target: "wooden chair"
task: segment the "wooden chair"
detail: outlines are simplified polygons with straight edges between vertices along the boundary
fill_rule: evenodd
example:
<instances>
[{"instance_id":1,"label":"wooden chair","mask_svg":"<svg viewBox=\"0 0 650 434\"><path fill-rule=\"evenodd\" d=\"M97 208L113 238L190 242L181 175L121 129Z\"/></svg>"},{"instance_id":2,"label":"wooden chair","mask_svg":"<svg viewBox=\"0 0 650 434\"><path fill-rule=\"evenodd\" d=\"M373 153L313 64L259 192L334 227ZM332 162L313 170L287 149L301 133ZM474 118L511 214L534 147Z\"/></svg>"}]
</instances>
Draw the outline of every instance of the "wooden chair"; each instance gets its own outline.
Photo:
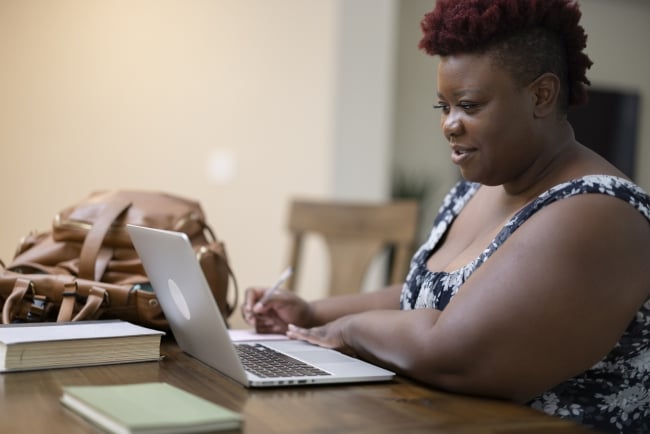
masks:
<instances>
[{"instance_id":1,"label":"wooden chair","mask_svg":"<svg viewBox=\"0 0 650 434\"><path fill-rule=\"evenodd\" d=\"M332 202L303 200L293 200L290 205L288 228L292 236L292 244L290 252L290 264L295 272L287 282L287 288L294 290L305 235L309 234L322 236L328 248L330 259L330 272L329 295L337 295L359 291L372 260L389 247L393 248L389 261L390 270L386 283L390 284L402 282L407 274L417 234L419 206L416 200L395 201L384 203L356 203L336 201Z\"/></svg>"}]
</instances>

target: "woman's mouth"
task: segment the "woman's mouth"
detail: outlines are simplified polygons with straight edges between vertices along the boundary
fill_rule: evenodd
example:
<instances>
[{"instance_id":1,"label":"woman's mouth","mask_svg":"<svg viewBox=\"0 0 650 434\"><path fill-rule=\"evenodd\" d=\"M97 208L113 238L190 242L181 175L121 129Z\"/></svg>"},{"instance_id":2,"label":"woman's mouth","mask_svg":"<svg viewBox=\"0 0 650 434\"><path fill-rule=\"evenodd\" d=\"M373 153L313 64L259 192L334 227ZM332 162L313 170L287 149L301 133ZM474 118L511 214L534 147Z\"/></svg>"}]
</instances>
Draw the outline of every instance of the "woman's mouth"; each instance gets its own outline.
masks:
<instances>
[{"instance_id":1,"label":"woman's mouth","mask_svg":"<svg viewBox=\"0 0 650 434\"><path fill-rule=\"evenodd\" d=\"M453 163L457 165L461 165L465 164L471 158L475 151L475 149L471 148L467 148L459 146L452 146L452 150L451 157Z\"/></svg>"}]
</instances>

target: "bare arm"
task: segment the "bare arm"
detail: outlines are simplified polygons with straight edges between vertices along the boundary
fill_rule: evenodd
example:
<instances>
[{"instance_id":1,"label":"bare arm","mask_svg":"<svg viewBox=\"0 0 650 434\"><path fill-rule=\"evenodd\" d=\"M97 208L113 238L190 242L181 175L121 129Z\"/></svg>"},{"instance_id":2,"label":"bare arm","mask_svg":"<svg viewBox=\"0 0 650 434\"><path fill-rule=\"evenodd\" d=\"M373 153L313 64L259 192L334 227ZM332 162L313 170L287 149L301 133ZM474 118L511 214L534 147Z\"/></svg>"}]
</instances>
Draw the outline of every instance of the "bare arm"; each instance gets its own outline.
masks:
<instances>
[{"instance_id":1,"label":"bare arm","mask_svg":"<svg viewBox=\"0 0 650 434\"><path fill-rule=\"evenodd\" d=\"M245 299L241 307L243 319L261 333L285 333L289 324L294 324L303 327L313 327L333 321L340 317L374 309L399 309L399 301L401 285L394 285L377 291L334 297L308 303L296 294L283 289L275 291L264 304L259 303L266 292L266 288L250 288L246 290Z\"/></svg>"},{"instance_id":2,"label":"bare arm","mask_svg":"<svg viewBox=\"0 0 650 434\"><path fill-rule=\"evenodd\" d=\"M321 325L332 321L344 316L371 310L384 309L388 309L395 310L401 308L399 303L402 285L396 284L373 292L354 294L327 298L310 303L312 312L312 322L311 326Z\"/></svg>"},{"instance_id":3,"label":"bare arm","mask_svg":"<svg viewBox=\"0 0 650 434\"><path fill-rule=\"evenodd\" d=\"M511 236L503 246L471 276L442 313L429 308L412 311L376 311L345 317L322 328L290 331L293 336L329 346L340 347L432 385L454 391L525 401L560 382L587 369L603 357L613 347L641 305L650 295L650 284L647 272L650 267L650 225L636 211L620 200L598 195L586 195L559 202L542 210Z\"/></svg>"}]
</instances>

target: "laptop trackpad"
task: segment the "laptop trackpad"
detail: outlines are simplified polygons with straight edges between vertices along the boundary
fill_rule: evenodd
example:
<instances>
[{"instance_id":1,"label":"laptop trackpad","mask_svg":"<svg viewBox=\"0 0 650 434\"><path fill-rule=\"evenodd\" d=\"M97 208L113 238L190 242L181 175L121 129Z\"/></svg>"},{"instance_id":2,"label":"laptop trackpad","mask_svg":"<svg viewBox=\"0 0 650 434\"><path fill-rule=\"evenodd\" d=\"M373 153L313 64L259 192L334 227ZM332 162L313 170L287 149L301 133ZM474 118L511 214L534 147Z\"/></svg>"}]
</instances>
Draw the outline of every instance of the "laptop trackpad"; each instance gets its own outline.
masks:
<instances>
[{"instance_id":1,"label":"laptop trackpad","mask_svg":"<svg viewBox=\"0 0 650 434\"><path fill-rule=\"evenodd\" d=\"M274 341L272 342L261 342L262 344L294 356L299 359L309 363L345 363L356 362L356 359L347 356L339 352L323 348L300 341Z\"/></svg>"}]
</instances>

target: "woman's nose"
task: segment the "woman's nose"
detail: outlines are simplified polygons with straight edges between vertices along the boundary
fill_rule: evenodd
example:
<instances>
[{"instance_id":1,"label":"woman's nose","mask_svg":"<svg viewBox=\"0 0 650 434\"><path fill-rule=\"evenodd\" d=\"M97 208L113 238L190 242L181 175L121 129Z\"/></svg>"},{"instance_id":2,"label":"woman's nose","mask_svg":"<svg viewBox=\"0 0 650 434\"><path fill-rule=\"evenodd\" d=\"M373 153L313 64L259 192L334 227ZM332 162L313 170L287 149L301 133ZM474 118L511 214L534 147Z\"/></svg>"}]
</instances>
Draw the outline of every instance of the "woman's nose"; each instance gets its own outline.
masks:
<instances>
[{"instance_id":1,"label":"woman's nose","mask_svg":"<svg viewBox=\"0 0 650 434\"><path fill-rule=\"evenodd\" d=\"M462 123L457 113L455 113L452 111L443 118L442 122L442 126L443 134L449 142L454 137L459 136L462 132Z\"/></svg>"}]
</instances>

